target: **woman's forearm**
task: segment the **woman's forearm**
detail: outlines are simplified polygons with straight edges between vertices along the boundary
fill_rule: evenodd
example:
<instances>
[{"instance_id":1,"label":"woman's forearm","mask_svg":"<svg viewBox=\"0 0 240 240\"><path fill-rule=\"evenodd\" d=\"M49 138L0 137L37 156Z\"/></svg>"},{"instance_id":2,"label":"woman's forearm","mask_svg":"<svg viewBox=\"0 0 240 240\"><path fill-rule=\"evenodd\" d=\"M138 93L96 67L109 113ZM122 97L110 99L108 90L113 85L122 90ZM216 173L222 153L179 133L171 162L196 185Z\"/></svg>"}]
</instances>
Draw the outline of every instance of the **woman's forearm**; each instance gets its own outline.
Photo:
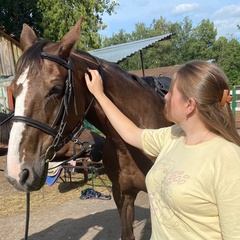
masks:
<instances>
[{"instance_id":1,"label":"woman's forearm","mask_svg":"<svg viewBox=\"0 0 240 240\"><path fill-rule=\"evenodd\" d=\"M112 125L118 133L123 139L125 141L131 145L132 145L138 148L142 149L141 137L142 129L138 128L135 124L122 113L113 103L104 93L95 96L97 100L101 106L104 112Z\"/></svg>"}]
</instances>

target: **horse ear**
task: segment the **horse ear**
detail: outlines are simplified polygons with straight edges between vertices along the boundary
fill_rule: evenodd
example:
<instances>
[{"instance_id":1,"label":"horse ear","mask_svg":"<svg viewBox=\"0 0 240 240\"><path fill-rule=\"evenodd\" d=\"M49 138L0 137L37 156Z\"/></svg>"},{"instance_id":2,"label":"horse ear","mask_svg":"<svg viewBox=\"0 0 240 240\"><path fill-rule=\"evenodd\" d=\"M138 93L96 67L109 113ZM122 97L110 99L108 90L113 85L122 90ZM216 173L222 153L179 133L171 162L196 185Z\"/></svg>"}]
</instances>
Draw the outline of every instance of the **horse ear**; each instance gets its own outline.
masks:
<instances>
[{"instance_id":1,"label":"horse ear","mask_svg":"<svg viewBox=\"0 0 240 240\"><path fill-rule=\"evenodd\" d=\"M69 56L71 51L79 39L80 37L81 28L82 20L83 18L81 17L77 23L75 25L61 40L57 45L58 45L58 50L57 50L60 57L64 58L62 59L67 59Z\"/></svg>"},{"instance_id":2,"label":"horse ear","mask_svg":"<svg viewBox=\"0 0 240 240\"><path fill-rule=\"evenodd\" d=\"M27 24L23 24L23 28L20 36L20 45L22 50L24 50L29 47L36 41L37 37L35 33Z\"/></svg>"}]
</instances>

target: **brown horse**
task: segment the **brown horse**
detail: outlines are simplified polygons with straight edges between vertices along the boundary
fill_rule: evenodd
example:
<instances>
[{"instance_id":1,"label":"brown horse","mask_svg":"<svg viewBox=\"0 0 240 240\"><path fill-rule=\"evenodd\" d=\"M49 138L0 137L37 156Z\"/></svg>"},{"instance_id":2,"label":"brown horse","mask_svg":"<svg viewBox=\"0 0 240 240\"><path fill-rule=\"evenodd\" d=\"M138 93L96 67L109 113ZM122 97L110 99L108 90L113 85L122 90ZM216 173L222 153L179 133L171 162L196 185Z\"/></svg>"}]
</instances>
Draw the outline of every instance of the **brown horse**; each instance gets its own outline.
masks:
<instances>
[{"instance_id":1,"label":"brown horse","mask_svg":"<svg viewBox=\"0 0 240 240\"><path fill-rule=\"evenodd\" d=\"M16 189L24 191L32 191L40 189L45 182L48 166L47 162L51 159L54 153L58 148L60 142L64 142L81 124L83 118L85 118L105 134L106 138L103 150L103 161L106 172L112 183L113 196L120 215L122 227L122 239L134 239L133 229L134 213L134 202L139 191L146 191L145 177L154 161L137 149L126 144L115 131L107 119L98 103L93 98L86 86L84 75L88 68L99 70L103 78L105 91L111 100L131 119L139 126L143 128L158 128L171 125L163 116L164 102L155 91L141 84L141 79L126 72L117 65L95 57L83 51L73 50L74 46L78 40L80 33L81 20L56 44L45 40L38 40L33 30L26 25L23 26L20 41L23 53L17 64L16 76L11 85L11 89L15 100L15 111L13 119L14 123L11 131L7 159L6 176L9 181Z\"/></svg>"}]
</instances>

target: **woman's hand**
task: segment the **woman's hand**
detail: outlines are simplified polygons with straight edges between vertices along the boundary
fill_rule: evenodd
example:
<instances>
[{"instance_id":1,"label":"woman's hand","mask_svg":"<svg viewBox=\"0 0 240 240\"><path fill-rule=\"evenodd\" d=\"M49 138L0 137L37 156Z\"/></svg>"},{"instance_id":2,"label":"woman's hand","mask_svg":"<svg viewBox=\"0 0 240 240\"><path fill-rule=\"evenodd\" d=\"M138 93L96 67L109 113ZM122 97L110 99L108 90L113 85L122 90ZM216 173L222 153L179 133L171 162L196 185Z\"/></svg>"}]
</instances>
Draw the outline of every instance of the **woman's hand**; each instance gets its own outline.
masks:
<instances>
[{"instance_id":1,"label":"woman's hand","mask_svg":"<svg viewBox=\"0 0 240 240\"><path fill-rule=\"evenodd\" d=\"M122 138L128 143L138 148L142 149L142 144L141 137L142 129L139 128L119 110L108 97L104 94L103 90L103 86L102 79L98 71L94 70L88 69L88 75L86 72L85 76L86 84L89 90L94 96L102 108L102 109L106 115L112 125ZM91 81L89 75L91 75Z\"/></svg>"},{"instance_id":2,"label":"woman's hand","mask_svg":"<svg viewBox=\"0 0 240 240\"><path fill-rule=\"evenodd\" d=\"M85 74L85 78L86 84L90 92L96 97L99 95L101 95L103 92L103 86L102 79L98 71L98 70L87 69L90 74L92 78L91 81L89 76L86 72Z\"/></svg>"}]
</instances>

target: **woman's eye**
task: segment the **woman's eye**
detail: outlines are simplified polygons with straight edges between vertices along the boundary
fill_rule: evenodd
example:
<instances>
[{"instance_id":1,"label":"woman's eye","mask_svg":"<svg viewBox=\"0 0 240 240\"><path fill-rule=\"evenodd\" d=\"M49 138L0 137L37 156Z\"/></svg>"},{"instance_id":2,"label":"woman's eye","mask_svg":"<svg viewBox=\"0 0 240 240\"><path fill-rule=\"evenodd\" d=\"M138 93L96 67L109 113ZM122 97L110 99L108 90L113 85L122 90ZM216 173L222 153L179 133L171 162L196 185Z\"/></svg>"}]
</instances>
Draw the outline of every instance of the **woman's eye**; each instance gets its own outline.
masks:
<instances>
[{"instance_id":1,"label":"woman's eye","mask_svg":"<svg viewBox=\"0 0 240 240\"><path fill-rule=\"evenodd\" d=\"M49 96L56 95L60 95L62 92L62 87L60 86L54 86L50 91L48 95Z\"/></svg>"}]
</instances>

